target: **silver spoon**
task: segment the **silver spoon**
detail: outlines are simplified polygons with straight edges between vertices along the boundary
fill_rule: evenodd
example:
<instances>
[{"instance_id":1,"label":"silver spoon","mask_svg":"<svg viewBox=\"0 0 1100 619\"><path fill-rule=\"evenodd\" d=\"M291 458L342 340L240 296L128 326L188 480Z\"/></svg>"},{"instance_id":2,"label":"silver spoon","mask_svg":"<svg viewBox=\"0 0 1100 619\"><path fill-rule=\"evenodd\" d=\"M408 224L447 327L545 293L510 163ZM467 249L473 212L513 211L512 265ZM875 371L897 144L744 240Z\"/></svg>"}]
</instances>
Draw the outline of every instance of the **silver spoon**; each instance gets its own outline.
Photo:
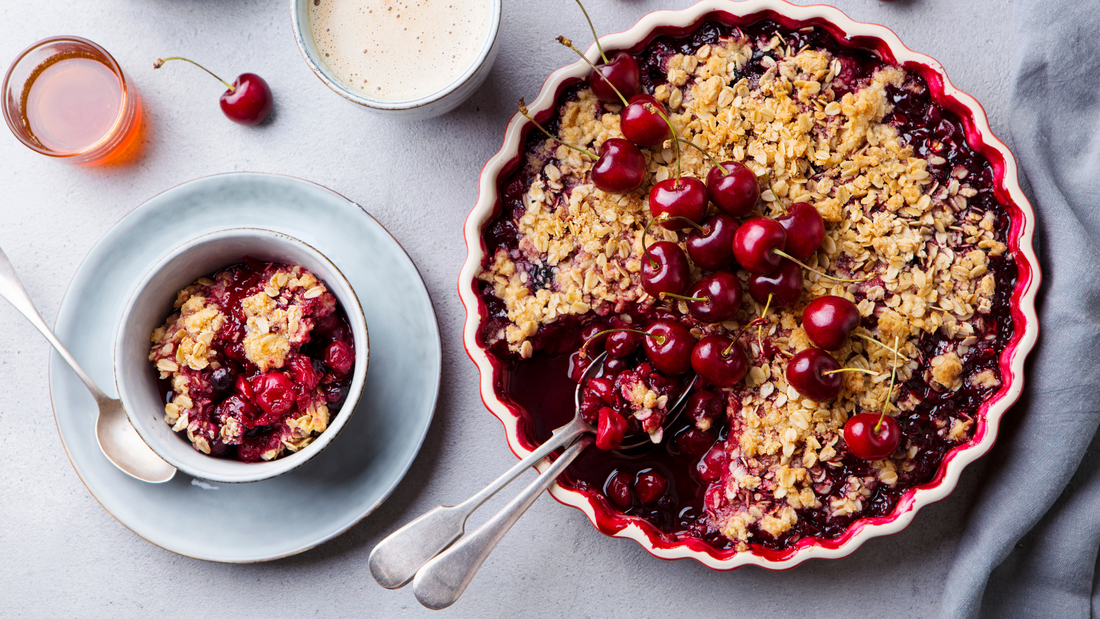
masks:
<instances>
[{"instance_id":1,"label":"silver spoon","mask_svg":"<svg viewBox=\"0 0 1100 619\"><path fill-rule=\"evenodd\" d=\"M585 380L602 367L606 352L594 358L579 383L575 395L575 415L571 421L555 430L547 441L482 490L462 503L453 507L441 506L433 509L382 540L373 550L368 560L369 569L379 585L392 589L402 587L416 576L419 582L428 582L427 577L421 578L418 572L462 535L467 518L487 500L529 468L557 449L569 445L574 445L555 461L548 470L480 529L446 552L453 558L444 561L442 556L434 562L436 571L465 571L464 578L447 580L461 587L440 595L426 593L421 602L432 608L444 608L455 601L496 544L541 493L591 440L576 440L584 434L594 434L596 429L585 421L580 412L582 389ZM697 381L696 376L670 409L669 425L678 416L684 402ZM473 557L475 563L458 567L452 565L458 545L463 545L465 555ZM623 445L620 449L636 448L649 439L643 438L637 442Z\"/></svg>"},{"instance_id":2,"label":"silver spoon","mask_svg":"<svg viewBox=\"0 0 1100 619\"><path fill-rule=\"evenodd\" d=\"M99 412L96 424L96 437L101 450L114 465L124 472L142 481L160 483L170 480L177 470L154 453L140 437L130 422L120 401L106 396L83 370L72 356L57 339L38 313L9 260L0 248L0 295L28 319L46 338L68 364L92 394L99 408Z\"/></svg>"}]
</instances>

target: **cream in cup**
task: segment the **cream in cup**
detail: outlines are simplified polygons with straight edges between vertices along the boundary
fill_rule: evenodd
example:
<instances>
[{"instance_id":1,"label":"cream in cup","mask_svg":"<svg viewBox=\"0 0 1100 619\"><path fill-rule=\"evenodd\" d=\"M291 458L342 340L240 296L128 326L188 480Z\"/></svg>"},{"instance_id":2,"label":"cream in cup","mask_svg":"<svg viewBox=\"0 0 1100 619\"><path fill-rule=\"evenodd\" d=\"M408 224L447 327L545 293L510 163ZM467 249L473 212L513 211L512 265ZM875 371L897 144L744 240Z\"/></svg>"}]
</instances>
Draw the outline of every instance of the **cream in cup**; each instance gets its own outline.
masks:
<instances>
[{"instance_id":1,"label":"cream in cup","mask_svg":"<svg viewBox=\"0 0 1100 619\"><path fill-rule=\"evenodd\" d=\"M451 110L474 91L487 74L496 50L495 42L500 16L500 0L296 0L295 15L300 47L317 75L340 94L369 108L406 117L429 117Z\"/></svg>"}]
</instances>

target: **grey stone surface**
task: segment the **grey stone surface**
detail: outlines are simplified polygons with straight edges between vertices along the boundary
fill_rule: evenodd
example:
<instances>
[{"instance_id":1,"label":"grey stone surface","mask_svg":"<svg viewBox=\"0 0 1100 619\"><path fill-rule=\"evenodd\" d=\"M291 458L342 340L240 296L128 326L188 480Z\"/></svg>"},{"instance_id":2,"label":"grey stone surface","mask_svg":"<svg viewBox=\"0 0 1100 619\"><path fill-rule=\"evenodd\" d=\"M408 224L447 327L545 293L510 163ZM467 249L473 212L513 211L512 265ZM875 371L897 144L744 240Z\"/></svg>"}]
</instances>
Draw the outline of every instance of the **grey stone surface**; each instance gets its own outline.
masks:
<instances>
[{"instance_id":1,"label":"grey stone surface","mask_svg":"<svg viewBox=\"0 0 1100 619\"><path fill-rule=\"evenodd\" d=\"M435 120L399 124L369 114L335 95L310 73L294 44L287 0L36 0L30 3L0 2L0 61L7 62L36 39L59 34L84 35L109 49L140 89L145 107L144 150L134 164L80 169L38 156L7 135L0 138L0 240L45 318L51 324L69 281L88 250L118 220L157 192L191 179L224 171L249 170L290 174L328 186L359 203L392 232L419 266L435 303L442 333L444 357L441 399L426 444L405 480L380 508L342 536L296 557L255 565L212 564L177 556L142 540L116 522L88 493L67 461L52 418L46 373L48 345L18 313L0 302L0 599L4 617L427 616L409 590L387 591L375 584L366 569L366 556L381 537L435 505L460 501L513 463L499 423L484 409L477 391L476 373L460 342L464 312L454 288L465 250L460 228L476 199L480 167L499 147L504 127L519 96L534 97L547 74L574 59L552 40L559 33L589 44L584 19L569 0L506 0L500 56L484 88L457 111ZM633 543L601 536L580 513L543 496L494 553L450 615L470 617L698 617L702 616L777 617L935 617L948 569L983 462L977 463L950 498L924 509L907 531L871 541L845 560L810 562L784 573L748 568L729 573L713 572L691 561L663 562ZM955 84L984 104L996 135L1006 134L1012 3L1008 0L899 0L839 0L831 2L857 20L887 24L912 48L938 58ZM155 57L186 54L229 78L247 70L266 76L276 95L275 119L260 128L239 127L223 118L216 102L222 88L200 72L182 64L152 71ZM689 6L684 0L607 0L591 3L590 11L601 32L622 31L651 10ZM243 519L210 527L263 526Z\"/></svg>"}]
</instances>

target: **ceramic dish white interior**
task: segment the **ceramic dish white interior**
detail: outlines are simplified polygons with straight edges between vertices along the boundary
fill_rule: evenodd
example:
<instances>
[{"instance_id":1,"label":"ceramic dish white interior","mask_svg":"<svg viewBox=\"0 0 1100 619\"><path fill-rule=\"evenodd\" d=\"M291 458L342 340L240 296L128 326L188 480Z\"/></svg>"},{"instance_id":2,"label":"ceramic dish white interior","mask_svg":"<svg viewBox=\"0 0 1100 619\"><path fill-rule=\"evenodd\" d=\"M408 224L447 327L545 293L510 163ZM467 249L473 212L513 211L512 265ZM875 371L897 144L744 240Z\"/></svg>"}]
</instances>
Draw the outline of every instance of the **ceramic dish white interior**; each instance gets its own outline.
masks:
<instances>
[{"instance_id":1,"label":"ceramic dish white interior","mask_svg":"<svg viewBox=\"0 0 1100 619\"><path fill-rule=\"evenodd\" d=\"M203 479L228 483L251 482L278 476L300 466L326 448L344 428L355 409L362 392L368 365L369 348L367 327L358 298L343 274L320 252L295 238L274 231L246 228L239 228L210 233L187 241L159 261L136 287L122 316L116 337L114 366L117 390L131 422L144 440L157 454L186 474ZM338 410L333 410L329 427L304 449L271 461L247 462L209 456L198 451L164 421L163 400L157 388L157 373L148 360L150 335L172 312L177 293L197 279L241 262L246 257L261 261L301 266L323 281L345 311L354 336L356 357L354 370L346 401Z\"/></svg>"},{"instance_id":2,"label":"ceramic dish white interior","mask_svg":"<svg viewBox=\"0 0 1100 619\"><path fill-rule=\"evenodd\" d=\"M231 228L258 227L289 234L312 246L325 248L325 255L341 269L358 295L370 329L371 365L358 406L339 438L309 462L279 477L248 484L226 484L202 481L181 473L165 484L147 484L122 473L102 454L95 437L96 405L86 390L58 354L51 355L49 367L50 396L61 441L80 480L109 514L140 537L171 552L209 561L246 562L270 560L301 552L343 533L384 502L411 466L430 427L439 391L442 356L438 325L428 292L415 265L390 233L355 203L321 186L298 179L273 174L235 173L206 177L174 187L148 200L112 227L89 252L75 274L58 311L54 331L96 382L106 388L113 383L112 358L116 327L131 292L166 250L206 233Z\"/></svg>"},{"instance_id":3,"label":"ceramic dish white interior","mask_svg":"<svg viewBox=\"0 0 1100 619\"><path fill-rule=\"evenodd\" d=\"M992 448L1001 416L1017 400L1022 389L1024 359L1034 344L1039 330L1033 303L1039 282L1038 262L1032 248L1034 213L1018 183L1017 166L1007 147L993 135L982 107L972 98L950 84L941 65L930 57L908 50L894 33L882 26L855 22L835 8L820 5L796 6L780 0L706 0L682 11L659 11L645 16L629 31L600 38L604 49L638 52L659 35L684 36L706 21L716 20L729 25L749 24L761 19L772 19L791 29L811 25L821 27L848 44L871 50L881 58L919 73L928 83L937 102L962 117L970 146L989 160L994 173L997 196L1006 204L1012 219L1007 242L1018 266L1018 279L1010 302L1018 330L999 360L1005 384L980 410L974 439L947 453L934 479L903 494L896 509L888 516L859 520L836 539L805 538L787 550L718 551L697 539L674 543L666 542L648 522L636 519L625 524L621 514L610 514L606 505L579 491L556 485L550 489L556 500L582 510L603 533L635 540L653 555L666 559L692 558L714 569L731 569L750 564L772 569L788 569L810 558L838 558L848 555L868 539L902 531L922 507L944 498L954 489L963 469ZM478 332L485 309L476 291L477 275L486 256L480 233L500 202L498 182L518 165L528 121L517 113L506 128L503 147L485 166L480 178L478 202L466 222L465 236L469 254L460 275L459 292L467 311L464 335L466 350L480 371L482 397L491 412L503 422L511 450L521 457L534 449L519 429L519 412L511 410L499 397L501 365L478 344ZM560 92L588 76L590 67L579 61L552 73L529 108L533 117L556 106ZM598 55L593 44L586 56L595 63Z\"/></svg>"},{"instance_id":4,"label":"ceramic dish white interior","mask_svg":"<svg viewBox=\"0 0 1100 619\"><path fill-rule=\"evenodd\" d=\"M372 111L393 118L408 120L419 120L439 116L455 109L475 92L490 72L499 48L497 42L502 10L502 0L488 0L491 13L487 36L472 64L450 84L437 92L411 100L399 101L372 99L349 87L331 70L319 53L311 31L309 10L310 0L291 0L292 28L297 45L308 66L323 83L339 95Z\"/></svg>"}]
</instances>

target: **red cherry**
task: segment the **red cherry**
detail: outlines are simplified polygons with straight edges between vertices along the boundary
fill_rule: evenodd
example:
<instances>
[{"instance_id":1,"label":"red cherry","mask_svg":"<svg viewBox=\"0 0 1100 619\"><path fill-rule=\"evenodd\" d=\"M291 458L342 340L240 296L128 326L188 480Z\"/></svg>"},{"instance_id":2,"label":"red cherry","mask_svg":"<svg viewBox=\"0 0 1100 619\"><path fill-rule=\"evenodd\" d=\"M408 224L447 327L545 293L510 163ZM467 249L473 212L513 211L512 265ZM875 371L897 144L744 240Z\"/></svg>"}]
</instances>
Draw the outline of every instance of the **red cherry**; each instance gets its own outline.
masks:
<instances>
[{"instance_id":1,"label":"red cherry","mask_svg":"<svg viewBox=\"0 0 1100 619\"><path fill-rule=\"evenodd\" d=\"M813 206L805 202L797 202L792 205L786 214L775 218L787 232L786 242L784 251L800 261L804 261L814 254L821 245L825 234L824 223L819 211Z\"/></svg>"},{"instance_id":2,"label":"red cherry","mask_svg":"<svg viewBox=\"0 0 1100 619\"><path fill-rule=\"evenodd\" d=\"M686 373L691 367L692 350L695 344L695 340L690 331L686 326L675 320L667 318L659 318L651 321L645 328L646 336L643 343L647 358L655 369L665 374L674 376Z\"/></svg>"},{"instance_id":3,"label":"red cherry","mask_svg":"<svg viewBox=\"0 0 1100 619\"><path fill-rule=\"evenodd\" d=\"M215 411L215 415L221 422L224 425L226 418L233 418L246 428L251 428L256 425L255 420L260 414L251 402L240 395L234 394L219 403Z\"/></svg>"},{"instance_id":4,"label":"red cherry","mask_svg":"<svg viewBox=\"0 0 1100 619\"><path fill-rule=\"evenodd\" d=\"M582 415L587 422L596 424L600 407L606 406L617 407L622 403L622 399L618 394L612 380L606 377L601 377L588 380L582 391L582 402L581 407Z\"/></svg>"},{"instance_id":5,"label":"red cherry","mask_svg":"<svg viewBox=\"0 0 1100 619\"><path fill-rule=\"evenodd\" d=\"M624 358L634 353L642 344L642 340L644 336L632 331L615 331L608 335L605 347L609 357L618 358Z\"/></svg>"},{"instance_id":6,"label":"red cherry","mask_svg":"<svg viewBox=\"0 0 1100 619\"><path fill-rule=\"evenodd\" d=\"M617 506L624 509L630 507L633 502L633 497L631 488L633 480L633 476L624 472L616 472L608 481L605 488L605 494L610 501Z\"/></svg>"},{"instance_id":7,"label":"red cherry","mask_svg":"<svg viewBox=\"0 0 1100 619\"><path fill-rule=\"evenodd\" d=\"M707 204L706 189L702 181L692 177L680 177L667 179L656 183L651 190L649 198L649 209L654 218L666 228L671 230L682 229L690 226L684 219L698 224L706 216ZM682 218L665 221L670 218Z\"/></svg>"},{"instance_id":8,"label":"red cherry","mask_svg":"<svg viewBox=\"0 0 1100 619\"><path fill-rule=\"evenodd\" d=\"M856 305L851 301L842 297L827 295L816 298L807 305L802 314L803 327L809 339L820 348L832 351L839 350L847 341L850 334L860 322L860 314Z\"/></svg>"},{"instance_id":9,"label":"red cherry","mask_svg":"<svg viewBox=\"0 0 1100 619\"><path fill-rule=\"evenodd\" d=\"M645 178L646 162L640 150L633 144L623 138L609 138L602 143L599 152L600 156L591 170L591 180L596 187L608 193L621 194L630 192L640 187Z\"/></svg>"},{"instance_id":10,"label":"red cherry","mask_svg":"<svg viewBox=\"0 0 1100 619\"><path fill-rule=\"evenodd\" d=\"M238 76L232 85L197 63L179 56L155 60L154 69L160 68L168 60L184 60L202 69L223 83L228 90L220 96L220 106L225 116L237 123L247 125L255 125L266 119L273 108L273 98L270 88L264 79L253 73L244 73Z\"/></svg>"},{"instance_id":11,"label":"red cherry","mask_svg":"<svg viewBox=\"0 0 1100 619\"><path fill-rule=\"evenodd\" d=\"M643 267L641 278L642 287L650 295L659 298L661 293L681 294L686 286L690 275L690 266L685 255L678 245L669 241L658 241L646 247L646 255L642 256Z\"/></svg>"},{"instance_id":12,"label":"red cherry","mask_svg":"<svg viewBox=\"0 0 1100 619\"><path fill-rule=\"evenodd\" d=\"M651 470L649 470L638 474L634 486L635 494L640 502L647 505L655 504L666 493L668 486L668 481L664 476Z\"/></svg>"},{"instance_id":13,"label":"red cherry","mask_svg":"<svg viewBox=\"0 0 1100 619\"><path fill-rule=\"evenodd\" d=\"M686 296L707 299L703 301L687 301L686 304L691 315L702 322L710 324L718 323L732 318L740 307L742 299L741 281L730 272L720 271L702 278L688 290Z\"/></svg>"},{"instance_id":14,"label":"red cherry","mask_svg":"<svg viewBox=\"0 0 1100 619\"><path fill-rule=\"evenodd\" d=\"M276 422L293 408L295 401L294 384L284 372L273 371L255 377L252 381L252 388L255 394L254 401L265 414L255 422L259 425L270 425Z\"/></svg>"},{"instance_id":15,"label":"red cherry","mask_svg":"<svg viewBox=\"0 0 1100 619\"><path fill-rule=\"evenodd\" d=\"M654 96L642 93L635 95L629 99L628 105L623 109L620 119L620 129L627 140L639 146L651 147L660 145L671 136L671 130L661 113L667 114L663 105Z\"/></svg>"},{"instance_id":16,"label":"red cherry","mask_svg":"<svg viewBox=\"0 0 1100 619\"><path fill-rule=\"evenodd\" d=\"M736 230L732 247L735 257L740 265L751 273L766 274L775 270L779 265L781 257L773 251L785 247L786 237L786 232L782 225L774 220L762 217L757 217L746 221Z\"/></svg>"},{"instance_id":17,"label":"red cherry","mask_svg":"<svg viewBox=\"0 0 1100 619\"><path fill-rule=\"evenodd\" d=\"M294 383L298 388L301 393L310 393L316 389L322 377L321 373L317 371L311 358L300 354L295 354L287 361L287 366Z\"/></svg>"},{"instance_id":18,"label":"red cherry","mask_svg":"<svg viewBox=\"0 0 1100 619\"><path fill-rule=\"evenodd\" d=\"M787 382L799 392L802 396L818 402L822 402L835 398L841 388L842 380L839 373L826 374L824 373L840 369L840 365L826 352L817 348L809 348L798 353L789 361L786 371Z\"/></svg>"},{"instance_id":19,"label":"red cherry","mask_svg":"<svg viewBox=\"0 0 1100 619\"><path fill-rule=\"evenodd\" d=\"M331 369L334 375L341 377L345 376L350 372L354 365L355 355L353 348L343 341L333 341L326 347L323 360L325 365Z\"/></svg>"},{"instance_id":20,"label":"red cherry","mask_svg":"<svg viewBox=\"0 0 1100 619\"><path fill-rule=\"evenodd\" d=\"M688 233L685 243L688 255L697 266L707 270L716 271L727 268L733 264L734 258L732 247L733 238L738 226L737 221L729 215L723 213L719 213L706 218L702 223L703 231L693 229Z\"/></svg>"},{"instance_id":21,"label":"red cherry","mask_svg":"<svg viewBox=\"0 0 1100 619\"><path fill-rule=\"evenodd\" d=\"M844 427L844 438L850 452L864 460L877 460L889 457L899 447L901 436L901 429L898 423L894 418L887 416L881 416L881 426L879 414L863 412L850 418Z\"/></svg>"},{"instance_id":22,"label":"red cherry","mask_svg":"<svg viewBox=\"0 0 1100 619\"><path fill-rule=\"evenodd\" d=\"M689 428L675 436L675 443L676 449L682 454L693 460L702 456L708 451L714 442L715 438L712 433L693 428Z\"/></svg>"},{"instance_id":23,"label":"red cherry","mask_svg":"<svg viewBox=\"0 0 1100 619\"><path fill-rule=\"evenodd\" d=\"M610 329L609 324L601 320L596 320L581 327L580 334L581 340L586 347L586 351L590 354L597 354L606 341L608 334L604 332Z\"/></svg>"},{"instance_id":24,"label":"red cherry","mask_svg":"<svg viewBox=\"0 0 1100 619\"><path fill-rule=\"evenodd\" d=\"M590 76L590 87L594 95L602 102L616 104L622 103L615 89L628 99L638 93L640 89L640 70L636 59L627 52L617 52L606 64L598 65Z\"/></svg>"},{"instance_id":25,"label":"red cherry","mask_svg":"<svg viewBox=\"0 0 1100 619\"><path fill-rule=\"evenodd\" d=\"M610 408L604 407L599 410L599 415L596 439L595 443L598 448L605 451L613 450L620 446L625 436L627 428L627 422L621 414Z\"/></svg>"},{"instance_id":26,"label":"red cherry","mask_svg":"<svg viewBox=\"0 0 1100 619\"><path fill-rule=\"evenodd\" d=\"M772 308L783 308L791 306L800 299L803 287L802 269L799 265L787 259L783 259L775 270L770 273L762 275L754 274L750 276L747 284L750 296L759 303L766 304L770 293Z\"/></svg>"},{"instance_id":27,"label":"red cherry","mask_svg":"<svg viewBox=\"0 0 1100 619\"><path fill-rule=\"evenodd\" d=\"M747 372L748 362L741 347L733 343L728 337L719 335L710 335L699 341L693 349L691 357L691 365L695 372L714 385L721 388L729 388L742 380Z\"/></svg>"},{"instance_id":28,"label":"red cherry","mask_svg":"<svg viewBox=\"0 0 1100 619\"><path fill-rule=\"evenodd\" d=\"M707 176L706 182L709 199L721 210L736 217L743 217L754 209L760 197L760 191L755 174L748 168L739 162L727 161L711 169ZM723 169L729 172L724 174Z\"/></svg>"},{"instance_id":29,"label":"red cherry","mask_svg":"<svg viewBox=\"0 0 1100 619\"><path fill-rule=\"evenodd\" d=\"M245 125L257 125L268 117L273 107L273 97L267 82L259 76L253 73L244 73L236 78L231 89L222 94L220 98L220 105L223 112L230 120Z\"/></svg>"},{"instance_id":30,"label":"red cherry","mask_svg":"<svg viewBox=\"0 0 1100 619\"><path fill-rule=\"evenodd\" d=\"M254 392L248 379L243 374L239 374L236 379L235 386L236 391L242 395L248 401L254 400Z\"/></svg>"},{"instance_id":31,"label":"red cherry","mask_svg":"<svg viewBox=\"0 0 1100 619\"><path fill-rule=\"evenodd\" d=\"M723 398L712 391L707 389L698 389L691 394L685 404L684 414L692 421L695 426L703 430L709 430L716 420L720 419L725 413L725 404Z\"/></svg>"},{"instance_id":32,"label":"red cherry","mask_svg":"<svg viewBox=\"0 0 1100 619\"><path fill-rule=\"evenodd\" d=\"M698 464L696 470L700 479L705 482L714 482L721 479L726 469L727 456L723 446L721 443L711 448Z\"/></svg>"}]
</instances>

